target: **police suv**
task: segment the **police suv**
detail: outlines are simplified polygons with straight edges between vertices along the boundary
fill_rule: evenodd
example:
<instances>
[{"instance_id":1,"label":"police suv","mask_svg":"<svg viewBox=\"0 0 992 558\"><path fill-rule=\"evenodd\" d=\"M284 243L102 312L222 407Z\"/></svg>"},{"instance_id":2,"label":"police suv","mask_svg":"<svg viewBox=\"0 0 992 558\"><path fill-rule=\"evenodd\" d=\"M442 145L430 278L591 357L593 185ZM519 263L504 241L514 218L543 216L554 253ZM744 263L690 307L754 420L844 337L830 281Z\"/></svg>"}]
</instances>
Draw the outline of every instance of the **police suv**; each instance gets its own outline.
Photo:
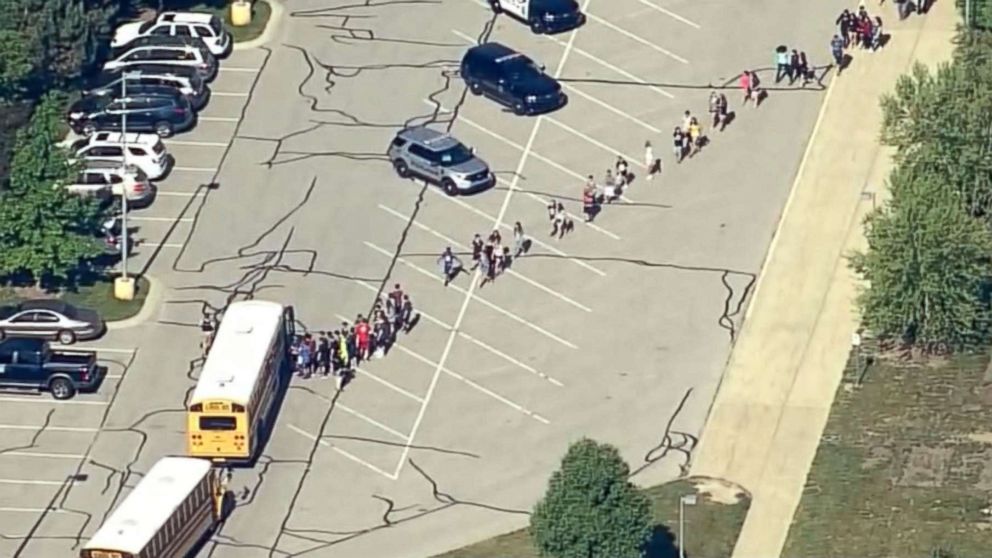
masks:
<instances>
[{"instance_id":1,"label":"police suv","mask_svg":"<svg viewBox=\"0 0 992 558\"><path fill-rule=\"evenodd\" d=\"M568 99L561 89L561 85L553 78L544 73L544 68L526 56L500 43L490 42L472 47L465 52L460 68L460 74L471 92L476 95L483 95L509 108L517 115L530 115L553 111L565 105Z\"/></svg>"},{"instance_id":2,"label":"police suv","mask_svg":"<svg viewBox=\"0 0 992 558\"><path fill-rule=\"evenodd\" d=\"M505 13L529 25L534 33L554 33L568 30L582 25L585 19L576 0L488 0L495 13Z\"/></svg>"}]
</instances>

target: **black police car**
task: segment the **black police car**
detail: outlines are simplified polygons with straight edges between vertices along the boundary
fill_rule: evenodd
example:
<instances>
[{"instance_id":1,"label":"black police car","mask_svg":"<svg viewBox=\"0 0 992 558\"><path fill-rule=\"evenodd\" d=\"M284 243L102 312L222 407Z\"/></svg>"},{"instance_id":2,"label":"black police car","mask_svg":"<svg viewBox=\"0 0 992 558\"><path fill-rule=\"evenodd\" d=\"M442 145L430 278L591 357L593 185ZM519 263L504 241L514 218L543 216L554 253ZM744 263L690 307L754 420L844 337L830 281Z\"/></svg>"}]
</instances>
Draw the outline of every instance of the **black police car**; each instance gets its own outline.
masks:
<instances>
[{"instance_id":1,"label":"black police car","mask_svg":"<svg viewBox=\"0 0 992 558\"><path fill-rule=\"evenodd\" d=\"M557 33L581 26L585 21L585 15L581 13L580 8L576 0L488 0L494 12L499 13L506 13L530 26L534 33Z\"/></svg>"},{"instance_id":2,"label":"black police car","mask_svg":"<svg viewBox=\"0 0 992 558\"><path fill-rule=\"evenodd\" d=\"M461 75L472 92L477 95L484 95L510 108L518 115L529 115L552 111L567 104L567 97L561 90L561 86L556 80L544 73L543 68L536 65L530 58L499 43L489 42L470 48L464 56L461 65Z\"/></svg>"}]
</instances>

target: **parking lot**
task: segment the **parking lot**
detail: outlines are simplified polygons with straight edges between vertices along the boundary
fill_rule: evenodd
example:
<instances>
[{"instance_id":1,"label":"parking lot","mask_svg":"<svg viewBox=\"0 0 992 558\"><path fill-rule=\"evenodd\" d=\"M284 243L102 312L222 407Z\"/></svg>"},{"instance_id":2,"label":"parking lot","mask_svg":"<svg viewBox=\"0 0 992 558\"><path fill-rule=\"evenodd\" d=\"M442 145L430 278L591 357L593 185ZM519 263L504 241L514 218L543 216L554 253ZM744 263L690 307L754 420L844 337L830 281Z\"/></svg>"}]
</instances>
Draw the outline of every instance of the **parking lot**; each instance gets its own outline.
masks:
<instances>
[{"instance_id":1,"label":"parking lot","mask_svg":"<svg viewBox=\"0 0 992 558\"><path fill-rule=\"evenodd\" d=\"M816 8L823 16L792 23L768 38L769 24L789 15L791 5L779 0L749 6L712 2L625 0L609 5L585 1L589 22L575 33L543 37L471 0L432 2L349 5L315 1L291 3L279 38L267 48L235 53L225 64L197 128L166 143L179 162L151 207L135 214L145 244L134 265L147 263L167 291L152 324L113 332L96 345L137 349L120 391L109 385L70 406L44 400L3 407L11 438L30 448L0 452L0 467L6 472L3 545L15 545L35 525L40 525L25 556L65 555L76 537L92 533L122 487L162 455L183 452L181 407L197 373L196 325L203 308L250 296L293 304L302 326L316 332L369 312L377 292L400 282L421 315L385 358L362 364L351 384L338 396L332 380L295 380L282 405L275 432L255 469L237 471L233 484L240 506L204 550L202 556L425 556L525 524L530 509L569 443L584 435L616 444L645 485L675 478L689 460L822 98L821 88L776 87L767 67L776 44L799 45L815 58L825 50L838 2ZM562 82L570 103L547 116L523 119L467 92L457 73L459 58L479 37L502 42L528 54ZM409 123L449 130L489 162L499 179L494 189L471 196L449 198L435 188L398 178L383 153L396 132ZM493 285L480 288L467 273L444 287L435 261L446 246L464 254L474 234L500 229L506 245L518 220L533 243ZM711 141L697 156L677 166L671 157L671 131L688 109L705 121L709 90L725 85L734 119L724 132L705 130ZM636 178L622 200L605 207L593 223L582 223L579 200L586 174L603 175L619 155L627 159ZM760 109L742 108L734 80L742 68L759 68L770 96ZM574 232L559 241L549 236L546 204L561 199L577 224ZM40 523L36 520L80 462L89 476ZM661 177L646 181L642 147L648 139L665 164ZM87 459L22 455L58 451ZM57 409L35 445L29 443L45 424L47 409ZM52 426L95 429L62 433Z\"/></svg>"}]
</instances>

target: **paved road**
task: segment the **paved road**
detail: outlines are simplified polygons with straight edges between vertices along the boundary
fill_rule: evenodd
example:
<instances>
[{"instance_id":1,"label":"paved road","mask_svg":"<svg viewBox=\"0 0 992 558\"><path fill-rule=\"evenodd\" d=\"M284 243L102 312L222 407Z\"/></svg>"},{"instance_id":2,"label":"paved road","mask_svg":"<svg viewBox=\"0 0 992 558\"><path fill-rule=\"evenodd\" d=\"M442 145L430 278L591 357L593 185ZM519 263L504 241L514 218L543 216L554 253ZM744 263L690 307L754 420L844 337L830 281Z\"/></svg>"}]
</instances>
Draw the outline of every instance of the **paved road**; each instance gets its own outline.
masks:
<instances>
[{"instance_id":1,"label":"paved road","mask_svg":"<svg viewBox=\"0 0 992 558\"><path fill-rule=\"evenodd\" d=\"M272 439L259 466L234 477L241 505L202 556L424 556L525 524L527 514L569 442L585 434L618 445L646 485L679 475L706 416L732 341L822 98L822 90L777 90L763 71L771 96L762 108L739 110L737 90L728 91L736 118L697 158L678 166L670 159L668 134L686 108L704 115L709 86L731 82L743 67L767 67L776 44L800 44L817 60L823 52L839 2L826 2L796 18L789 3L779 0L755 4L647 0L589 1L590 22L576 33L543 38L469 0L361 5L325 2L290 2L280 36L266 49L235 53L214 88L240 95L210 106L219 116L244 120L207 122L170 145L188 174L175 173L162 188L188 194L169 203L159 199L146 214L173 219L144 224L151 270L167 288L153 322L109 336L95 345L135 351L118 387L101 390L106 418L76 419L84 410L33 399L18 416L22 437L57 435L51 426L94 425L78 450L88 480L74 483L56 511L45 514L24 556L61 555L93 530L121 493L160 456L182 452L182 403L198 372L195 325L203 308L254 295L295 305L302 324L315 331L369 310L376 290L400 281L422 313L420 323L384 360L370 362L337 400L330 382L298 382L288 392ZM466 45L482 35L522 49L563 79L571 101L565 109L543 118L517 118L466 92L454 72ZM382 154L396 129L413 122L448 128L487 159L501 178L497 189L474 196L454 199L394 175ZM516 220L534 237L533 250L493 285L480 289L464 276L445 289L436 278L434 259L445 245L467 244L473 234L503 227L505 239ZM581 176L602 173L621 153L638 177L622 202L559 243L546 236L545 203L554 195L576 213ZM79 459L50 464L42 458L0 455L0 464L12 462L11 508L4 545L18 545ZM642 145L650 138L667 163L661 180L643 181ZM775 38L766 38L770 22L782 22ZM209 193L197 186L213 179L220 188ZM42 428L49 407L60 420ZM666 437L681 451L664 451Z\"/></svg>"},{"instance_id":2,"label":"paved road","mask_svg":"<svg viewBox=\"0 0 992 558\"><path fill-rule=\"evenodd\" d=\"M845 264L848 252L864 249L861 222L873 205L862 193L885 195L881 187L891 169L891 153L876 144L882 119L878 98L892 89L898 78L918 62L935 66L950 59L958 17L954 5L937 3L927 16L890 25L892 39L883 51L870 55L858 52L849 72L833 83L815 136L783 222L775 248L765 268L748 315L748 325L735 349L692 468L693 474L723 478L739 484L752 493L752 505L733 556L740 558L778 557L782 550L850 350L850 341L859 321L853 306L859 283Z\"/></svg>"}]
</instances>

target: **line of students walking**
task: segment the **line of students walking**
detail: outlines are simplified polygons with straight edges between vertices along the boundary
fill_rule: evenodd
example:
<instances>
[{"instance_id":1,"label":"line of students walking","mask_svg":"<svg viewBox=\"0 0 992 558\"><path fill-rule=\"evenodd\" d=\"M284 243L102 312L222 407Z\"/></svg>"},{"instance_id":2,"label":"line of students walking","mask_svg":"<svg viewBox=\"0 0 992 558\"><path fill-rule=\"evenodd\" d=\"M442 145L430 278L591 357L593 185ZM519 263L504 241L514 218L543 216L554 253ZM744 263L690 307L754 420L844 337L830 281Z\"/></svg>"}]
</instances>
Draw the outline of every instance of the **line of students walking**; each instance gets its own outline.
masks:
<instances>
[{"instance_id":1,"label":"line of students walking","mask_svg":"<svg viewBox=\"0 0 992 558\"><path fill-rule=\"evenodd\" d=\"M342 322L338 330L322 330L315 334L307 333L293 340L290 350L295 374L307 380L318 373L323 380L333 375L337 382L337 388L341 389L349 373L363 361L385 357L400 332L408 333L415 322L414 309L410 298L398 283L383 301L382 297L375 303L369 320L360 313L354 323Z\"/></svg>"}]
</instances>

